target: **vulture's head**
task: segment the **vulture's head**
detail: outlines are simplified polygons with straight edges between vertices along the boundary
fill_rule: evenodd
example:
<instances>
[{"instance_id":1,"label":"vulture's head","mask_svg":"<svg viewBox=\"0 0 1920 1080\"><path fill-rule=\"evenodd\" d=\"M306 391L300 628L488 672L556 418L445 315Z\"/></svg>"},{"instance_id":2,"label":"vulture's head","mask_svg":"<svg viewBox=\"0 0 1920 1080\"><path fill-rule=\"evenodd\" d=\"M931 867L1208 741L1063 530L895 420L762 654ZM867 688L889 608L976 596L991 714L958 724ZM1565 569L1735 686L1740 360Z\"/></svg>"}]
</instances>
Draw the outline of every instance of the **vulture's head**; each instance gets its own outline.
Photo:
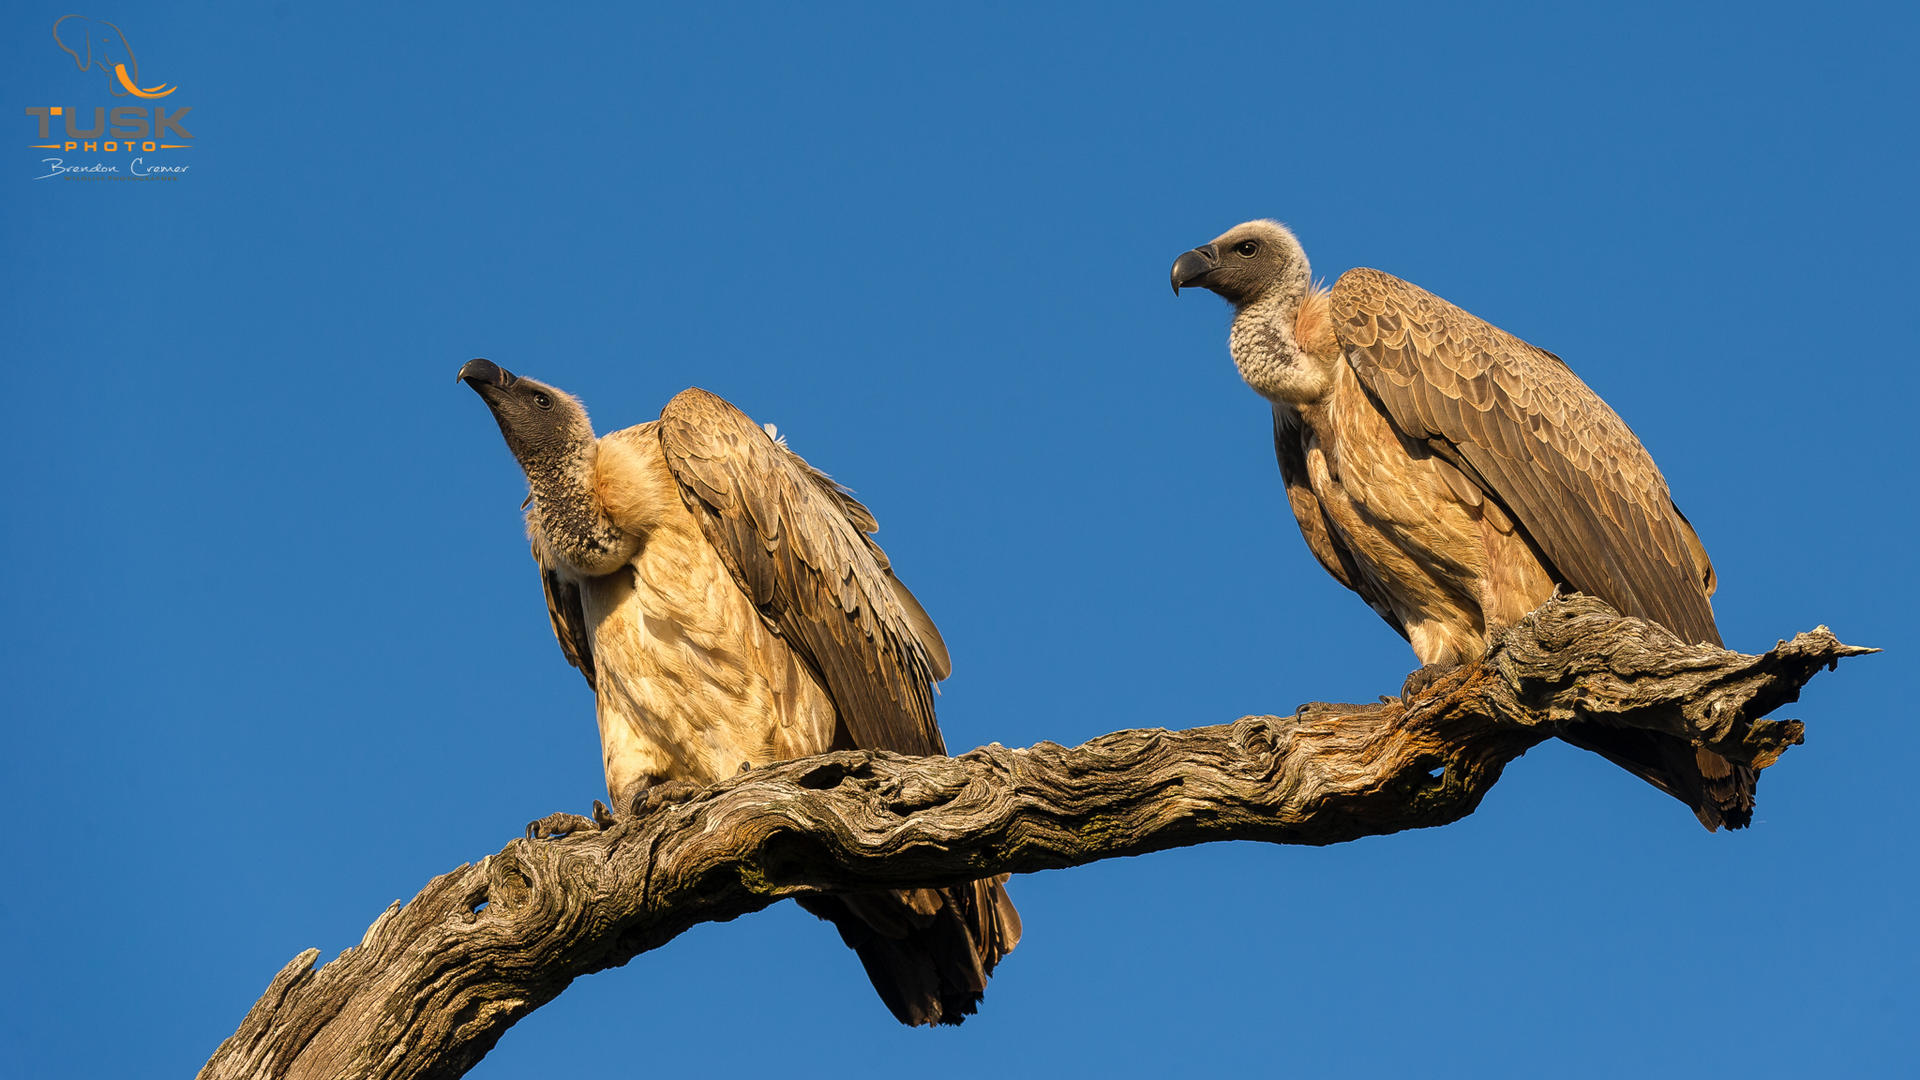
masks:
<instances>
[{"instance_id":1,"label":"vulture's head","mask_svg":"<svg viewBox=\"0 0 1920 1080\"><path fill-rule=\"evenodd\" d=\"M1236 226L1209 243L1180 255L1171 268L1171 284L1176 295L1183 287L1200 287L1214 292L1241 309L1274 293L1305 295L1311 278L1308 262L1300 243L1286 227L1272 220L1254 220Z\"/></svg>"},{"instance_id":2,"label":"vulture's head","mask_svg":"<svg viewBox=\"0 0 1920 1080\"><path fill-rule=\"evenodd\" d=\"M475 390L492 412L511 451L530 473L542 463L558 463L576 457L583 447L595 442L587 412L577 399L547 384L515 375L485 359L473 359L461 368L457 378Z\"/></svg>"}]
</instances>

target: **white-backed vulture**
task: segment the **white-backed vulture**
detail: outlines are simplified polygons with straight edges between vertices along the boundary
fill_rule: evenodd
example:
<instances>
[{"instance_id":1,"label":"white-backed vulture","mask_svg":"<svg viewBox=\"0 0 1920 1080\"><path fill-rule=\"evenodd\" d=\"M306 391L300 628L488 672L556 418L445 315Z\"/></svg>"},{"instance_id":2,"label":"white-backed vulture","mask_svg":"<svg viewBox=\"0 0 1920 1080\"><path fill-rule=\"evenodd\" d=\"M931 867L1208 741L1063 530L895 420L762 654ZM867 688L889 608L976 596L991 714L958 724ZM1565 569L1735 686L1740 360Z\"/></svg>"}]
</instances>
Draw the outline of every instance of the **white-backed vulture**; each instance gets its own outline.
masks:
<instances>
[{"instance_id":1,"label":"white-backed vulture","mask_svg":"<svg viewBox=\"0 0 1920 1080\"><path fill-rule=\"evenodd\" d=\"M1658 622L1690 641L1720 644L1709 600L1716 582L1708 555L1650 456L1625 423L1558 358L1405 281L1373 269L1351 269L1328 290L1312 287L1308 259L1292 233L1275 221L1247 222L1178 257L1170 273L1174 290L1194 285L1214 292L1235 306L1228 347L1243 379L1271 403L1277 457L1291 508L1309 548L1329 573L1360 596L1411 644L1423 666L1409 687L1422 686L1439 671L1480 656L1491 637L1549 599L1557 585L1594 595L1624 613ZM1745 826L1751 815L1756 775L1679 739L1591 725L1570 731L1568 740L1603 754L1688 804L1707 828Z\"/></svg>"},{"instance_id":2,"label":"white-backed vulture","mask_svg":"<svg viewBox=\"0 0 1920 1080\"><path fill-rule=\"evenodd\" d=\"M473 359L458 374L486 402L530 484L527 523L555 637L594 690L608 793L621 813L657 784L707 785L752 767L836 749L874 748L924 756L946 752L934 715L932 684L951 670L947 650L935 626L870 536L878 526L866 507L727 402L699 388L677 394L655 420L596 438L581 403L558 389ZM801 906L836 925L894 1016L907 1024L957 1024L974 1011L994 966L1018 941L1021 924L999 877L959 887L809 898Z\"/></svg>"}]
</instances>

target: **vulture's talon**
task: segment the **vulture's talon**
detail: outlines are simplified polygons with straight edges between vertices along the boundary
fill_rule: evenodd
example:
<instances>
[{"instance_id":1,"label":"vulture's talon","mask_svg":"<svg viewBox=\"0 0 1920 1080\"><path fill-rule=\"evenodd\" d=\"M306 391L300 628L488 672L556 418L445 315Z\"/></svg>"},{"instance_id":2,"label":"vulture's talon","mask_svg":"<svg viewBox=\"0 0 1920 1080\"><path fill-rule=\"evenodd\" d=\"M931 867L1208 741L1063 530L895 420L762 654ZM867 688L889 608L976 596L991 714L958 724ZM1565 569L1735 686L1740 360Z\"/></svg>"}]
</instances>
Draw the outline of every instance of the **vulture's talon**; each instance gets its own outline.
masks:
<instances>
[{"instance_id":1,"label":"vulture's talon","mask_svg":"<svg viewBox=\"0 0 1920 1080\"><path fill-rule=\"evenodd\" d=\"M592 819L597 826L603 830L613 827L617 821L613 813L601 800L595 799L593 803Z\"/></svg>"},{"instance_id":2,"label":"vulture's talon","mask_svg":"<svg viewBox=\"0 0 1920 1080\"><path fill-rule=\"evenodd\" d=\"M1408 703L1421 696L1441 678L1454 669L1458 665L1427 664L1410 674L1403 683L1401 698L1403 704Z\"/></svg>"},{"instance_id":3,"label":"vulture's talon","mask_svg":"<svg viewBox=\"0 0 1920 1080\"><path fill-rule=\"evenodd\" d=\"M527 839L534 840L561 839L578 832L593 832L605 827L597 819L567 812L556 812L528 824L526 831Z\"/></svg>"},{"instance_id":4,"label":"vulture's talon","mask_svg":"<svg viewBox=\"0 0 1920 1080\"><path fill-rule=\"evenodd\" d=\"M644 816L655 810L687 802L702 790L702 786L683 780L675 779L654 783L636 792L631 799L630 810L635 817Z\"/></svg>"}]
</instances>

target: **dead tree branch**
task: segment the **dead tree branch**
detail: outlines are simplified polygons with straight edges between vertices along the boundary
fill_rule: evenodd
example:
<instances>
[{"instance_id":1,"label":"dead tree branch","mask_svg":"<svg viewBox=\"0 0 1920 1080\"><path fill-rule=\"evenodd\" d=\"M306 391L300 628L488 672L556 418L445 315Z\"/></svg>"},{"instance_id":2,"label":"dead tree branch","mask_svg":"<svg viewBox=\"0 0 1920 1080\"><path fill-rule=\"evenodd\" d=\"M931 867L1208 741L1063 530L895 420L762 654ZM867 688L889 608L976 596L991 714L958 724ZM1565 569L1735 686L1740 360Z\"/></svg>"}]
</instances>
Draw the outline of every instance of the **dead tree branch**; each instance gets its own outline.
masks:
<instances>
[{"instance_id":1,"label":"dead tree branch","mask_svg":"<svg viewBox=\"0 0 1920 1080\"><path fill-rule=\"evenodd\" d=\"M1817 670L1862 652L1819 627L1756 657L1682 643L1660 627L1620 617L1594 599L1554 600L1511 630L1482 660L1444 676L1413 701L1364 705L1308 704L1289 717L1255 716L1217 727L1117 731L1071 749L1045 742L1023 750L991 745L954 758L913 758L878 752L837 752L757 770L612 826L555 840L514 840L498 853L435 878L410 902L387 909L358 945L316 970L311 949L286 965L200 1074L201 1078L452 1078L466 1073L518 1019L555 997L576 977L622 964L702 922L729 920L799 893L949 885L992 874L1029 872L1225 839L1320 845L1452 822L1472 812L1509 762L1575 720L1676 734L1758 770L1803 738L1799 721L1761 718L1796 697Z\"/></svg>"}]
</instances>

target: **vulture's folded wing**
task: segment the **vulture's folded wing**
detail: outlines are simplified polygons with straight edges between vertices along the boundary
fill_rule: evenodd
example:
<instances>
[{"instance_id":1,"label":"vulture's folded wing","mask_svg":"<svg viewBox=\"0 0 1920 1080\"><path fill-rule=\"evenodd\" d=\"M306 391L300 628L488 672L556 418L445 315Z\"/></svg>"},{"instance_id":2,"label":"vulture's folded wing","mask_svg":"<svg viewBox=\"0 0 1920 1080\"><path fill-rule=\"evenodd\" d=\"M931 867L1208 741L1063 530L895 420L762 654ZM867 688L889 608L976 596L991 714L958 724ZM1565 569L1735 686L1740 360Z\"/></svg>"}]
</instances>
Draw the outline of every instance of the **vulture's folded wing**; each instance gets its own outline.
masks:
<instances>
[{"instance_id":1,"label":"vulture's folded wing","mask_svg":"<svg viewBox=\"0 0 1920 1080\"><path fill-rule=\"evenodd\" d=\"M1623 613L1655 620L1691 641L1720 644L1706 593L1713 576L1703 548L1673 504L1662 474L1623 420L1554 356L1417 287L1376 270L1356 269L1341 276L1331 292L1331 320L1345 357L1403 434L1428 445L1499 499L1539 548L1550 569L1575 589L1603 599Z\"/></svg>"},{"instance_id":2,"label":"vulture's folded wing","mask_svg":"<svg viewBox=\"0 0 1920 1080\"><path fill-rule=\"evenodd\" d=\"M726 401L701 389L689 389L676 396L662 412L658 430L668 467L680 484L683 500L744 591L822 677L855 746L917 754L945 753L935 719L930 683L950 668L944 643L919 603L894 577L886 557L868 534L878 528L870 512L830 479L814 469Z\"/></svg>"},{"instance_id":3,"label":"vulture's folded wing","mask_svg":"<svg viewBox=\"0 0 1920 1080\"><path fill-rule=\"evenodd\" d=\"M542 558L540 549L537 543L533 550L534 558L540 566L543 589L552 630L568 662L581 671L589 686L597 689L595 666L590 636L578 585L560 576Z\"/></svg>"}]
</instances>

